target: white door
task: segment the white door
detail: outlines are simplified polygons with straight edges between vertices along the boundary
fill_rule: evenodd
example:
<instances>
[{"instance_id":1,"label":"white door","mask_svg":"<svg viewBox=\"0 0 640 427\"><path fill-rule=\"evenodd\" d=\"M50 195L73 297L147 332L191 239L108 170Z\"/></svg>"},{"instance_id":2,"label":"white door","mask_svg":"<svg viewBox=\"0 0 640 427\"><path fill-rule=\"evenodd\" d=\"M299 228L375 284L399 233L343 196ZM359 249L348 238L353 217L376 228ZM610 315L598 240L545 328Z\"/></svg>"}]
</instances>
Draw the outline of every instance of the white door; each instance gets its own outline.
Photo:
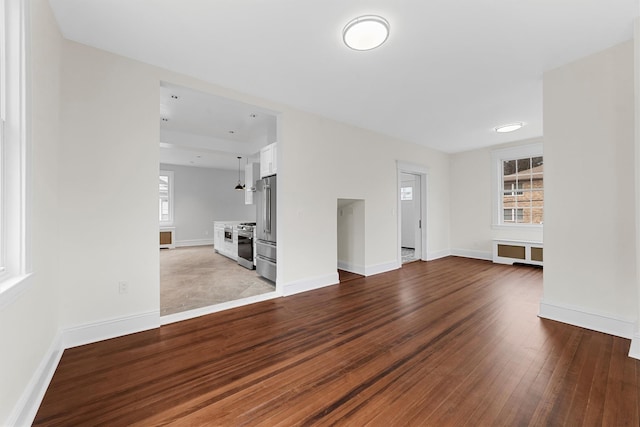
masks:
<instances>
[{"instance_id":1,"label":"white door","mask_svg":"<svg viewBox=\"0 0 640 427\"><path fill-rule=\"evenodd\" d=\"M400 206L401 212L401 247L407 249L414 249L414 259L422 259L422 227L421 176L416 174L402 173L401 176Z\"/></svg>"}]
</instances>

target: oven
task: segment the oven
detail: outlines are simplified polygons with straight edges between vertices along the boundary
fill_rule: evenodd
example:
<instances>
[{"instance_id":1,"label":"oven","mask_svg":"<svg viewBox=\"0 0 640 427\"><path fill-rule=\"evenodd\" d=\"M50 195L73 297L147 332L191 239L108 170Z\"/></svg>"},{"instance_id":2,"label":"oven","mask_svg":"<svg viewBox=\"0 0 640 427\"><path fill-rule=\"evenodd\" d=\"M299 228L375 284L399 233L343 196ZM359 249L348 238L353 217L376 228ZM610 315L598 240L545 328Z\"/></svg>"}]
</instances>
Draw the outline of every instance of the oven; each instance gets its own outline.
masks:
<instances>
[{"instance_id":1,"label":"oven","mask_svg":"<svg viewBox=\"0 0 640 427\"><path fill-rule=\"evenodd\" d=\"M225 242L233 243L233 226L231 225L225 225L224 230L224 238Z\"/></svg>"},{"instance_id":2,"label":"oven","mask_svg":"<svg viewBox=\"0 0 640 427\"><path fill-rule=\"evenodd\" d=\"M236 227L237 231L238 264L246 268L253 270L254 268L254 226L243 224Z\"/></svg>"}]
</instances>

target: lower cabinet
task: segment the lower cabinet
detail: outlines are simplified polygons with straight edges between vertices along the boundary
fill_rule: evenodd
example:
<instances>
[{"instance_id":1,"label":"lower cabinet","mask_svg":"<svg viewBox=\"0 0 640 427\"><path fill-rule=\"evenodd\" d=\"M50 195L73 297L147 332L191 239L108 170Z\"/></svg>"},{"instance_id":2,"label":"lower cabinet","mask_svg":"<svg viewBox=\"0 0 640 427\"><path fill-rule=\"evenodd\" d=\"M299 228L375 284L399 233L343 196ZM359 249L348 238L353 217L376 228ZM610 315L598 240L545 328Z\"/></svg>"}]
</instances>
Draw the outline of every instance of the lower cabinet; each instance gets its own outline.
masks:
<instances>
[{"instance_id":1,"label":"lower cabinet","mask_svg":"<svg viewBox=\"0 0 640 427\"><path fill-rule=\"evenodd\" d=\"M238 254L237 243L238 239L237 234L235 227L233 228L232 239L231 243L225 239L225 223L214 222L214 250L218 253L234 260L237 261Z\"/></svg>"}]
</instances>

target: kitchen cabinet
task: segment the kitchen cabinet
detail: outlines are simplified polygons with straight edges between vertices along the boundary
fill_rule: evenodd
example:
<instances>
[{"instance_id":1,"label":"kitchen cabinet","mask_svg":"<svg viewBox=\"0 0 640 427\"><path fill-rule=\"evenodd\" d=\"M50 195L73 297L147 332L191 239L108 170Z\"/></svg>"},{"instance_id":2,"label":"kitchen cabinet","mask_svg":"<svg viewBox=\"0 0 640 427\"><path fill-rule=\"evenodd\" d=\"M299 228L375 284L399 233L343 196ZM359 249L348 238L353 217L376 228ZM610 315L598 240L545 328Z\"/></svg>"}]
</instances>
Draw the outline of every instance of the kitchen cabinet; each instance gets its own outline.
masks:
<instances>
[{"instance_id":1,"label":"kitchen cabinet","mask_svg":"<svg viewBox=\"0 0 640 427\"><path fill-rule=\"evenodd\" d=\"M264 147L260 151L260 178L262 178L273 175L277 174L277 144L275 142Z\"/></svg>"},{"instance_id":2,"label":"kitchen cabinet","mask_svg":"<svg viewBox=\"0 0 640 427\"><path fill-rule=\"evenodd\" d=\"M218 253L227 257L237 262L238 252L238 238L237 231L235 226L240 223L240 221L226 222L222 222L214 221L214 250ZM232 236L232 242L225 240L225 226L230 225L233 227Z\"/></svg>"},{"instance_id":3,"label":"kitchen cabinet","mask_svg":"<svg viewBox=\"0 0 640 427\"><path fill-rule=\"evenodd\" d=\"M245 166L245 204L248 205L254 204L255 184L256 180L258 180L260 176L260 163L250 163Z\"/></svg>"},{"instance_id":4,"label":"kitchen cabinet","mask_svg":"<svg viewBox=\"0 0 640 427\"><path fill-rule=\"evenodd\" d=\"M224 244L224 230L225 224L220 222L214 222L214 249L216 252L220 252L224 250L223 246Z\"/></svg>"}]
</instances>

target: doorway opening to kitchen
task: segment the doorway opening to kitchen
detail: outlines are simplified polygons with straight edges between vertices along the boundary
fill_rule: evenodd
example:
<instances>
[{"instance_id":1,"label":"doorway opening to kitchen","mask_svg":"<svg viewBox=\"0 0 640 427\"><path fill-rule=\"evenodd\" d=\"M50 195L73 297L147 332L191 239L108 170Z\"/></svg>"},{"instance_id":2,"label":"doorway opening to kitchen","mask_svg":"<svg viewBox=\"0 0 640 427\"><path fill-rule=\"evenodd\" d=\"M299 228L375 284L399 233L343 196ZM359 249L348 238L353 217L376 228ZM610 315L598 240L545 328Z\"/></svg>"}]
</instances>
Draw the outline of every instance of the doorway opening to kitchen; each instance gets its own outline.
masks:
<instances>
[{"instance_id":1,"label":"doorway opening to kitchen","mask_svg":"<svg viewBox=\"0 0 640 427\"><path fill-rule=\"evenodd\" d=\"M255 231L258 214L256 188L262 176L271 176L275 180L276 167L277 113L263 108L165 82L160 83L159 199L160 241L160 300L161 322L165 324L221 310L275 297L275 277L265 278L255 267L256 242ZM268 170L259 168L267 150L270 157Z\"/></svg>"},{"instance_id":2,"label":"doorway opening to kitchen","mask_svg":"<svg viewBox=\"0 0 640 427\"><path fill-rule=\"evenodd\" d=\"M415 261L427 259L426 211L427 191L427 169L421 166L398 162L398 258L400 265Z\"/></svg>"}]
</instances>

